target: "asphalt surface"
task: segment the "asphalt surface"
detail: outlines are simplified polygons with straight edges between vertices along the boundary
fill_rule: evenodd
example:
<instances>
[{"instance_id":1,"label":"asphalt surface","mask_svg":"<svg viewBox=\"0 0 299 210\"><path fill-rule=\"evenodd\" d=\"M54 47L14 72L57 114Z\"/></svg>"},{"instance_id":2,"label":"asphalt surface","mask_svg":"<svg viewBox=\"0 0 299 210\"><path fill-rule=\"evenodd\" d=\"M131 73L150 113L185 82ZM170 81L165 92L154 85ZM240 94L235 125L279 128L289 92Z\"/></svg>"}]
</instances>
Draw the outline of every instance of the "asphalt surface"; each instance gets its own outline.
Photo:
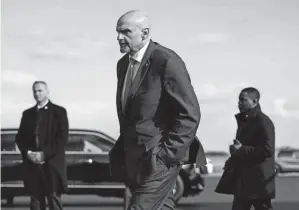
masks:
<instances>
[{"instance_id":1,"label":"asphalt surface","mask_svg":"<svg viewBox=\"0 0 299 210\"><path fill-rule=\"evenodd\" d=\"M218 183L219 177L208 177L206 181L206 186L205 191L201 194L197 196L192 197L184 198L180 201L177 207L178 210L230 210L231 206L232 196L226 195L222 195L214 193L215 186ZM276 198L273 202L274 210L299 210L299 176L290 175L292 176L288 176L278 177L276 183L277 194ZM73 196L63 195L64 209L67 210L122 210L122 199L110 198L103 198L91 195L85 196L78 196L80 195ZM29 204L29 197L19 197L15 199L15 203L14 207L7 207L4 200L0 203L3 210L22 210L29 209L28 202Z\"/></svg>"}]
</instances>

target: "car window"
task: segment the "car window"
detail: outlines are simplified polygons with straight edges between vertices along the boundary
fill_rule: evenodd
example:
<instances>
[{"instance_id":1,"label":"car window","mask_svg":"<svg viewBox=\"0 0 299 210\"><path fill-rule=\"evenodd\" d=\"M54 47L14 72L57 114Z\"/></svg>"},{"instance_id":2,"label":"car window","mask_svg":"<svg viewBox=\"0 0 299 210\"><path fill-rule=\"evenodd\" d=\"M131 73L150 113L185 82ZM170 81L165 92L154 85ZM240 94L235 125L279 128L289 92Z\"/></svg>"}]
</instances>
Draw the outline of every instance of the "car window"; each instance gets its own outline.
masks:
<instances>
[{"instance_id":1,"label":"car window","mask_svg":"<svg viewBox=\"0 0 299 210\"><path fill-rule=\"evenodd\" d=\"M109 142L107 139L99 137L100 136L89 134L70 134L66 148L67 151L74 151L89 152L94 153L109 152L113 145L113 143Z\"/></svg>"},{"instance_id":2,"label":"car window","mask_svg":"<svg viewBox=\"0 0 299 210\"><path fill-rule=\"evenodd\" d=\"M291 158L293 155L293 151L279 151L277 157L282 158Z\"/></svg>"},{"instance_id":3,"label":"car window","mask_svg":"<svg viewBox=\"0 0 299 210\"><path fill-rule=\"evenodd\" d=\"M294 154L293 154L295 159L299 159L299 151L295 151Z\"/></svg>"},{"instance_id":4,"label":"car window","mask_svg":"<svg viewBox=\"0 0 299 210\"><path fill-rule=\"evenodd\" d=\"M70 133L69 136L68 140L68 144L66 146L66 151L75 151L90 152L94 153L107 152L113 147L113 143L111 141L107 140L108 137L99 134L99 137L98 135L88 134L74 134ZM1 151L15 151L19 152L19 150L15 143L15 141L16 133L1 133Z\"/></svg>"},{"instance_id":5,"label":"car window","mask_svg":"<svg viewBox=\"0 0 299 210\"><path fill-rule=\"evenodd\" d=\"M206 156L212 157L216 157L225 158L229 156L229 154L225 152L219 151L208 151L207 153L206 151Z\"/></svg>"},{"instance_id":6,"label":"car window","mask_svg":"<svg viewBox=\"0 0 299 210\"><path fill-rule=\"evenodd\" d=\"M10 133L12 134L7 133L3 134L2 132L1 135L1 151L14 151L18 150L16 145L15 142L15 138L16 134Z\"/></svg>"}]
</instances>

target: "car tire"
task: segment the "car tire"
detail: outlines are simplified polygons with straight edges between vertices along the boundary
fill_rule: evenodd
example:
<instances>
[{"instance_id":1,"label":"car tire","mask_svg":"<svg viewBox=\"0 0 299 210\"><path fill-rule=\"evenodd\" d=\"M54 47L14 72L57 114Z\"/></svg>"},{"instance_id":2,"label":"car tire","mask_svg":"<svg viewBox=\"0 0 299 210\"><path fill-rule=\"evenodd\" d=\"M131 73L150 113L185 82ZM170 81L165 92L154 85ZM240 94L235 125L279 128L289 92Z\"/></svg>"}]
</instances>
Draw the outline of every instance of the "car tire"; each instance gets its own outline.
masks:
<instances>
[{"instance_id":1,"label":"car tire","mask_svg":"<svg viewBox=\"0 0 299 210\"><path fill-rule=\"evenodd\" d=\"M282 169L280 165L276 163L275 166L275 172L276 174L281 173L283 173Z\"/></svg>"},{"instance_id":2,"label":"car tire","mask_svg":"<svg viewBox=\"0 0 299 210\"><path fill-rule=\"evenodd\" d=\"M8 207L12 207L14 204L14 197L12 196L10 196L6 198L6 203Z\"/></svg>"},{"instance_id":3,"label":"car tire","mask_svg":"<svg viewBox=\"0 0 299 210\"><path fill-rule=\"evenodd\" d=\"M176 180L176 182L173 190L174 198L175 203L177 204L179 200L183 197L184 191L184 182L180 175L179 175Z\"/></svg>"}]
</instances>

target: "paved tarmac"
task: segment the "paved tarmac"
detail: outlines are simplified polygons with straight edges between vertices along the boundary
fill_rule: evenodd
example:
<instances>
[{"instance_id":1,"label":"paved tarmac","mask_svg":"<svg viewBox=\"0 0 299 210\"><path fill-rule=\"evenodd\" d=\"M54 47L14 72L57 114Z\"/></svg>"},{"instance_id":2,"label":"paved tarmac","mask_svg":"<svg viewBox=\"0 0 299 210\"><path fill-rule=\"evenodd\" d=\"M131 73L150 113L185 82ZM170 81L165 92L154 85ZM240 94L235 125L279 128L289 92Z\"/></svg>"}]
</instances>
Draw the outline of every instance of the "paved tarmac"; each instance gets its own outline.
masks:
<instances>
[{"instance_id":1,"label":"paved tarmac","mask_svg":"<svg viewBox=\"0 0 299 210\"><path fill-rule=\"evenodd\" d=\"M212 177L208 177L205 191L201 194L197 196L192 197L184 198L180 201L177 207L178 210L230 210L231 206L232 196L216 194L214 191L216 184L218 183L219 177L216 176ZM63 195L64 209L67 210L122 210L122 199L112 198L102 198L97 196L91 195L79 195L73 196ZM274 206L274 210L299 210L299 176L295 176L291 175L291 176L278 177L276 182L277 192L277 198L273 202ZM29 209L28 202L29 204L29 197L19 197L15 199L15 203L14 207L7 207L4 201L0 202L3 210L22 210Z\"/></svg>"}]
</instances>

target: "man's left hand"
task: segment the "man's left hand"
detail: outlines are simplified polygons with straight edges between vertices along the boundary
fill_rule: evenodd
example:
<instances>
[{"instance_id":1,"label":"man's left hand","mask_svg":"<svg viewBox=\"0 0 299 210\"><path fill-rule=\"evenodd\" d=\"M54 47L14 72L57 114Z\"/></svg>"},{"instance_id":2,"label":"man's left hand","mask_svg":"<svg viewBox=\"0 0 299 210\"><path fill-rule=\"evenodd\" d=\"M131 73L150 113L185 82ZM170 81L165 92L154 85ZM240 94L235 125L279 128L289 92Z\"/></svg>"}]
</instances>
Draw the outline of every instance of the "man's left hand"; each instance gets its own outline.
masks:
<instances>
[{"instance_id":1,"label":"man's left hand","mask_svg":"<svg viewBox=\"0 0 299 210\"><path fill-rule=\"evenodd\" d=\"M39 164L43 163L44 161L44 153L42 152L32 152L33 154L32 155L34 156L33 161L34 163Z\"/></svg>"}]
</instances>

